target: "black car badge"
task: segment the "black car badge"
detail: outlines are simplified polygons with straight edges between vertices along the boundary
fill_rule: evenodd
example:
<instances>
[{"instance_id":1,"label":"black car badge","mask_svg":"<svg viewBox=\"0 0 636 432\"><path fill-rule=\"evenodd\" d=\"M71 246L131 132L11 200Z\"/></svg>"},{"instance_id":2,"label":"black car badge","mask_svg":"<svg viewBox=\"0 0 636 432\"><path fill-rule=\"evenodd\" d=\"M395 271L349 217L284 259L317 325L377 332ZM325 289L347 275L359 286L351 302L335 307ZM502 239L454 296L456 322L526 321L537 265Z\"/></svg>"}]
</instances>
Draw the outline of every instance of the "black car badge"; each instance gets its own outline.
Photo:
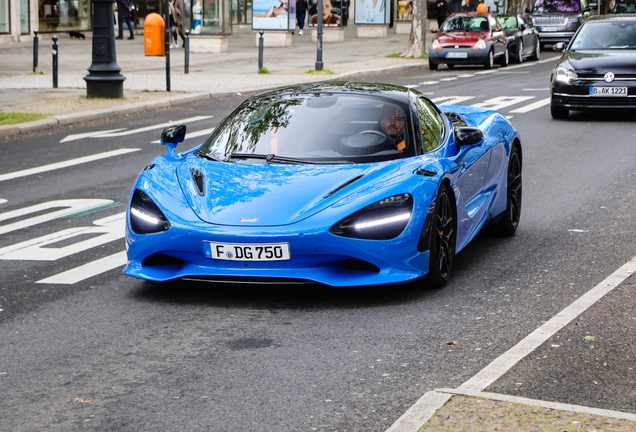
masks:
<instances>
[{"instance_id":1,"label":"black car badge","mask_svg":"<svg viewBox=\"0 0 636 432\"><path fill-rule=\"evenodd\" d=\"M605 82L610 83L614 81L615 77L614 73L612 72L607 72L604 76L604 78L603 78Z\"/></svg>"}]
</instances>

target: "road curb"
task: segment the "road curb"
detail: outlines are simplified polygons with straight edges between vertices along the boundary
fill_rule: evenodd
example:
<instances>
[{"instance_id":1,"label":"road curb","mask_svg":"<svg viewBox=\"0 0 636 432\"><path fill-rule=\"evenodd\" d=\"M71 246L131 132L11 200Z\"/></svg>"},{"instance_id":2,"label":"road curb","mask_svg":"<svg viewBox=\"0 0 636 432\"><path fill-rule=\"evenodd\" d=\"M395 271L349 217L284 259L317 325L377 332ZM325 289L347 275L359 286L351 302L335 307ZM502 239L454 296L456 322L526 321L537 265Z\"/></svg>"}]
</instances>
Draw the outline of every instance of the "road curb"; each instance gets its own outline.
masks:
<instances>
[{"instance_id":1,"label":"road curb","mask_svg":"<svg viewBox=\"0 0 636 432\"><path fill-rule=\"evenodd\" d=\"M0 126L0 137L10 136L28 133L86 121L102 119L120 115L142 112L149 110L177 106L192 102L196 102L211 99L216 96L235 92L224 92L182 94L150 101L131 104L121 107L109 108L101 110L93 110L84 112L51 116L43 120L13 125L6 125ZM426 64L419 62L414 64L396 65L378 69L372 68L338 74L331 76L317 76L315 80L305 82L314 82L340 79L361 74L419 67L429 68ZM245 88L237 92L263 91L280 86L268 87Z\"/></svg>"}]
</instances>

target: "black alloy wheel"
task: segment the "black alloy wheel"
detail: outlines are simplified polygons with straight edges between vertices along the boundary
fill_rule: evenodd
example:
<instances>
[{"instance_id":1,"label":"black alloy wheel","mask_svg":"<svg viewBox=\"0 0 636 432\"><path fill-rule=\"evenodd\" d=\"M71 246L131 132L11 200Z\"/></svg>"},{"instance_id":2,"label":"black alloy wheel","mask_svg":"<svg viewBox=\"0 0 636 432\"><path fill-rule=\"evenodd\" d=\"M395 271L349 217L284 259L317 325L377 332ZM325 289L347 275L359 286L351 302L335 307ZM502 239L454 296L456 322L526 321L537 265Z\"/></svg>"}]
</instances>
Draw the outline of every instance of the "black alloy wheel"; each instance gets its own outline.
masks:
<instances>
[{"instance_id":1,"label":"black alloy wheel","mask_svg":"<svg viewBox=\"0 0 636 432\"><path fill-rule=\"evenodd\" d=\"M489 52L488 56L484 64L485 69L492 69L494 62L494 56L492 48Z\"/></svg>"},{"instance_id":2,"label":"black alloy wheel","mask_svg":"<svg viewBox=\"0 0 636 432\"><path fill-rule=\"evenodd\" d=\"M569 114L569 109L565 107L557 106L551 104L550 107L551 112L551 116L555 119L567 119L567 118Z\"/></svg>"},{"instance_id":3,"label":"black alloy wheel","mask_svg":"<svg viewBox=\"0 0 636 432\"><path fill-rule=\"evenodd\" d=\"M509 52L507 46L504 51L504 53L501 57L500 61L499 62L500 66L505 67L507 67L509 63Z\"/></svg>"},{"instance_id":4,"label":"black alloy wheel","mask_svg":"<svg viewBox=\"0 0 636 432\"><path fill-rule=\"evenodd\" d=\"M535 46L534 51L531 57L532 60L539 60L540 58L540 53L541 49L540 48L540 44L538 38L537 39Z\"/></svg>"},{"instance_id":5,"label":"black alloy wheel","mask_svg":"<svg viewBox=\"0 0 636 432\"><path fill-rule=\"evenodd\" d=\"M430 251L430 257L429 272L426 278L426 286L434 288L440 288L444 286L448 280L450 276L455 253L456 233L456 222L454 201L450 192L447 186L443 185L439 189L435 204L435 209L431 226Z\"/></svg>"},{"instance_id":6,"label":"black alloy wheel","mask_svg":"<svg viewBox=\"0 0 636 432\"><path fill-rule=\"evenodd\" d=\"M522 63L523 61L523 49L524 49L522 40L520 38L517 43L517 59L516 59L518 63Z\"/></svg>"},{"instance_id":7,"label":"black alloy wheel","mask_svg":"<svg viewBox=\"0 0 636 432\"><path fill-rule=\"evenodd\" d=\"M520 219L522 200L522 171L520 155L517 147L513 145L511 151L509 161L507 183L507 204L506 209L501 219L496 226L501 234L507 236L513 236L516 232Z\"/></svg>"},{"instance_id":8,"label":"black alloy wheel","mask_svg":"<svg viewBox=\"0 0 636 432\"><path fill-rule=\"evenodd\" d=\"M438 69L438 64L433 62L429 59L429 69L433 71Z\"/></svg>"}]
</instances>

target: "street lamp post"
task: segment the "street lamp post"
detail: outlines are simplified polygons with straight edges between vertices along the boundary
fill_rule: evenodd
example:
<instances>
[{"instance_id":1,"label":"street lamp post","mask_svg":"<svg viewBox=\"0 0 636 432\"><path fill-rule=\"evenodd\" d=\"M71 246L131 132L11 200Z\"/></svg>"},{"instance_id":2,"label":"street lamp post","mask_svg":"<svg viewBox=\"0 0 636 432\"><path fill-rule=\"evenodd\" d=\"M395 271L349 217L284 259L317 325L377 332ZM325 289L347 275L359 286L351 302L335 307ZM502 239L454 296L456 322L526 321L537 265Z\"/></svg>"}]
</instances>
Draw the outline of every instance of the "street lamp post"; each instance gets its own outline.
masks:
<instances>
[{"instance_id":1,"label":"street lamp post","mask_svg":"<svg viewBox=\"0 0 636 432\"><path fill-rule=\"evenodd\" d=\"M322 41L323 29L323 0L318 0L317 21L317 60L315 64L315 70L319 71L323 70L322 51L323 39Z\"/></svg>"},{"instance_id":2,"label":"street lamp post","mask_svg":"<svg viewBox=\"0 0 636 432\"><path fill-rule=\"evenodd\" d=\"M123 98L123 82L126 78L120 74L121 70L117 63L114 27L113 4L116 0L92 0L94 9L93 22L92 63L88 70L90 74L84 77L87 87L87 97L108 98Z\"/></svg>"}]
</instances>

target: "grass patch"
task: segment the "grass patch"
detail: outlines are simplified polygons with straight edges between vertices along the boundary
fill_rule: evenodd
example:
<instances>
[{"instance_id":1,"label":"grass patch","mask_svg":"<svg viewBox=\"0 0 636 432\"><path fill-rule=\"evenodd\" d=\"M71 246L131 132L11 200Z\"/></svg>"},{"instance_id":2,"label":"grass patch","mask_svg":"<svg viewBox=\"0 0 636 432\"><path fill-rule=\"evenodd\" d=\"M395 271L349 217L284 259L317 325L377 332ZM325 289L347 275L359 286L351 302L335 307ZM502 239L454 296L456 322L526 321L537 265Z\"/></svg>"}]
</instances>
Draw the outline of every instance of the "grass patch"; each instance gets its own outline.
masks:
<instances>
[{"instance_id":1,"label":"grass patch","mask_svg":"<svg viewBox=\"0 0 636 432\"><path fill-rule=\"evenodd\" d=\"M44 75L44 71L42 70L37 70L37 71L26 74L28 75Z\"/></svg>"},{"instance_id":2,"label":"grass patch","mask_svg":"<svg viewBox=\"0 0 636 432\"><path fill-rule=\"evenodd\" d=\"M311 69L305 72L306 74L319 75L331 75L335 73L331 70L325 69L318 71L314 69Z\"/></svg>"},{"instance_id":3,"label":"grass patch","mask_svg":"<svg viewBox=\"0 0 636 432\"><path fill-rule=\"evenodd\" d=\"M395 54L391 54L384 56L387 58L393 58L412 59L428 59L428 53L425 53L420 56L416 58L412 57L401 57L401 53L397 53Z\"/></svg>"},{"instance_id":4,"label":"grass patch","mask_svg":"<svg viewBox=\"0 0 636 432\"><path fill-rule=\"evenodd\" d=\"M259 71L258 73L261 74L271 74L271 73L266 67L262 67Z\"/></svg>"},{"instance_id":5,"label":"grass patch","mask_svg":"<svg viewBox=\"0 0 636 432\"><path fill-rule=\"evenodd\" d=\"M46 118L48 115L36 113L8 113L0 112L0 125L10 125L28 122L39 120Z\"/></svg>"}]
</instances>

